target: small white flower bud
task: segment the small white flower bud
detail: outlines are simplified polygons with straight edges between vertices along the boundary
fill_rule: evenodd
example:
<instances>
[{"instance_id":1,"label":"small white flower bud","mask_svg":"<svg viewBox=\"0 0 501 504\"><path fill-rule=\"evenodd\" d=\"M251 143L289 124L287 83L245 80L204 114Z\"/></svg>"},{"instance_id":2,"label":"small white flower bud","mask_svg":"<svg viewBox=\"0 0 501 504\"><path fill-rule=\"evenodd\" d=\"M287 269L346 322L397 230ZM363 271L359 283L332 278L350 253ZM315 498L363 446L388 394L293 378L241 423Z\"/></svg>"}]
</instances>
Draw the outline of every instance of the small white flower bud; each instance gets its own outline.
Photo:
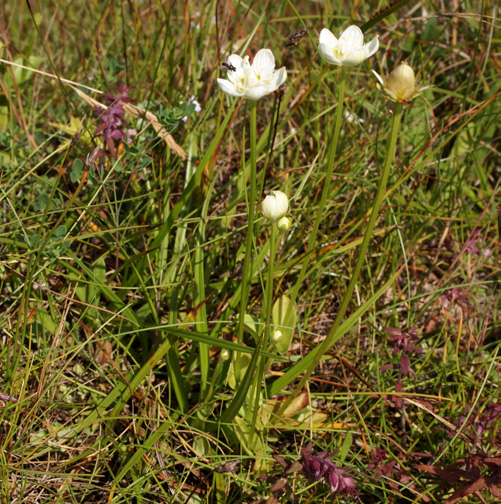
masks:
<instances>
[{"instance_id":1,"label":"small white flower bud","mask_svg":"<svg viewBox=\"0 0 501 504\"><path fill-rule=\"evenodd\" d=\"M277 221L277 225L278 229L282 232L284 232L290 229L291 225L291 220L287 217L283 217Z\"/></svg>"},{"instance_id":2,"label":"small white flower bud","mask_svg":"<svg viewBox=\"0 0 501 504\"><path fill-rule=\"evenodd\" d=\"M266 219L274 223L278 221L285 216L288 210L288 199L285 193L278 191L272 191L263 201L261 205L261 210Z\"/></svg>"},{"instance_id":3,"label":"small white flower bud","mask_svg":"<svg viewBox=\"0 0 501 504\"><path fill-rule=\"evenodd\" d=\"M283 334L281 330L277 329L275 329L272 334L272 339L274 343L276 343L280 341L283 337Z\"/></svg>"},{"instance_id":4,"label":"small white flower bud","mask_svg":"<svg viewBox=\"0 0 501 504\"><path fill-rule=\"evenodd\" d=\"M386 87L389 92L396 97L397 101L406 101L412 98L416 91L415 75L413 69L405 62L397 66L390 74L386 82Z\"/></svg>"},{"instance_id":5,"label":"small white flower bud","mask_svg":"<svg viewBox=\"0 0 501 504\"><path fill-rule=\"evenodd\" d=\"M229 360L231 356L231 352L227 349L223 348L220 352L220 356L221 360L225 361Z\"/></svg>"}]
</instances>

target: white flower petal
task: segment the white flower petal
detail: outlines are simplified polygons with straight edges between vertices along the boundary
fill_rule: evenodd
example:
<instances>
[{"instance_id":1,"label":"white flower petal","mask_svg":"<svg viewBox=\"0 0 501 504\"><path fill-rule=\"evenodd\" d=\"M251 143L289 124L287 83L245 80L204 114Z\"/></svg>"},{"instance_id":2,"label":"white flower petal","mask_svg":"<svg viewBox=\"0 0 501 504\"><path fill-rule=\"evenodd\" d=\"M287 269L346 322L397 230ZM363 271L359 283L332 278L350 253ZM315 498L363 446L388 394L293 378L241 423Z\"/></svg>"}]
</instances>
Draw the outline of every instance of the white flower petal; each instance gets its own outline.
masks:
<instances>
[{"instance_id":1,"label":"white flower petal","mask_svg":"<svg viewBox=\"0 0 501 504\"><path fill-rule=\"evenodd\" d=\"M363 33L359 27L355 25L349 27L341 34L340 39L347 44L349 44L353 49L357 49L362 47L364 38Z\"/></svg>"},{"instance_id":2,"label":"white flower petal","mask_svg":"<svg viewBox=\"0 0 501 504\"><path fill-rule=\"evenodd\" d=\"M243 97L253 101L256 101L260 99L271 92L268 86L264 85L257 85L259 86L254 86L246 90L245 94L241 96L243 96Z\"/></svg>"},{"instance_id":3,"label":"white flower petal","mask_svg":"<svg viewBox=\"0 0 501 504\"><path fill-rule=\"evenodd\" d=\"M259 75L263 73L266 74L272 73L275 67L275 59L271 50L267 49L262 49L257 52L255 56L252 64L252 68L257 75Z\"/></svg>"},{"instance_id":4,"label":"white flower petal","mask_svg":"<svg viewBox=\"0 0 501 504\"><path fill-rule=\"evenodd\" d=\"M323 59L328 63L339 66L343 64L339 59L334 56L333 49L332 47L325 44L320 44L318 48L320 54Z\"/></svg>"},{"instance_id":5,"label":"white flower petal","mask_svg":"<svg viewBox=\"0 0 501 504\"><path fill-rule=\"evenodd\" d=\"M242 97L252 100L257 100L274 91L285 82L287 75L285 67L275 70L275 59L272 52L268 49L261 49L256 54L252 66L249 62L249 56L245 56L243 59L237 55L231 55L228 59L228 63L234 66L236 70L227 72L227 79L217 79L219 86L223 91L231 96Z\"/></svg>"},{"instance_id":6,"label":"white flower petal","mask_svg":"<svg viewBox=\"0 0 501 504\"><path fill-rule=\"evenodd\" d=\"M345 66L356 66L375 53L380 45L377 36L369 43L363 46L364 37L363 33L358 26L352 25L343 32L338 40L330 31L324 28L320 33L318 50L321 56L324 60L331 64Z\"/></svg>"},{"instance_id":7,"label":"white flower petal","mask_svg":"<svg viewBox=\"0 0 501 504\"><path fill-rule=\"evenodd\" d=\"M364 49L366 49L367 53L367 58L370 57L375 54L379 47L379 39L377 35L370 43L364 45Z\"/></svg>"},{"instance_id":8,"label":"white flower petal","mask_svg":"<svg viewBox=\"0 0 501 504\"><path fill-rule=\"evenodd\" d=\"M234 84L229 81L225 79L218 78L217 81L219 86L223 92L231 96L238 97L243 96L244 93L239 91L235 86Z\"/></svg>"},{"instance_id":9,"label":"white flower petal","mask_svg":"<svg viewBox=\"0 0 501 504\"><path fill-rule=\"evenodd\" d=\"M333 47L337 45L338 44L338 40L331 31L325 28L321 30L319 38L319 43L320 45L325 44L326 46Z\"/></svg>"},{"instance_id":10,"label":"white flower petal","mask_svg":"<svg viewBox=\"0 0 501 504\"><path fill-rule=\"evenodd\" d=\"M366 51L362 48L358 50L351 52L347 57L342 60L342 65L346 66L350 66L350 67L359 65L360 64L366 59L367 59L367 55Z\"/></svg>"},{"instance_id":11,"label":"white flower petal","mask_svg":"<svg viewBox=\"0 0 501 504\"><path fill-rule=\"evenodd\" d=\"M246 74L244 86L247 89L252 88L250 87L258 86L262 84L260 77L256 75L253 71L250 71Z\"/></svg>"},{"instance_id":12,"label":"white flower petal","mask_svg":"<svg viewBox=\"0 0 501 504\"><path fill-rule=\"evenodd\" d=\"M240 56L236 54L233 54L228 57L228 63L232 65L236 68L236 71L243 70L244 61Z\"/></svg>"},{"instance_id":13,"label":"white flower petal","mask_svg":"<svg viewBox=\"0 0 501 504\"><path fill-rule=\"evenodd\" d=\"M271 191L270 194L265 197L261 204L261 211L265 217L267 219L272 222L276 222L286 215L288 208L288 198L286 194L280 191Z\"/></svg>"},{"instance_id":14,"label":"white flower petal","mask_svg":"<svg viewBox=\"0 0 501 504\"><path fill-rule=\"evenodd\" d=\"M383 78L376 72L373 69L372 71L373 73L381 85L382 86L384 87L385 85Z\"/></svg>"},{"instance_id":15,"label":"white flower petal","mask_svg":"<svg viewBox=\"0 0 501 504\"><path fill-rule=\"evenodd\" d=\"M274 91L280 87L282 85L283 85L286 80L287 76L286 68L285 67L281 67L281 68L274 72L272 80L270 83L270 87L273 87L272 91Z\"/></svg>"}]
</instances>

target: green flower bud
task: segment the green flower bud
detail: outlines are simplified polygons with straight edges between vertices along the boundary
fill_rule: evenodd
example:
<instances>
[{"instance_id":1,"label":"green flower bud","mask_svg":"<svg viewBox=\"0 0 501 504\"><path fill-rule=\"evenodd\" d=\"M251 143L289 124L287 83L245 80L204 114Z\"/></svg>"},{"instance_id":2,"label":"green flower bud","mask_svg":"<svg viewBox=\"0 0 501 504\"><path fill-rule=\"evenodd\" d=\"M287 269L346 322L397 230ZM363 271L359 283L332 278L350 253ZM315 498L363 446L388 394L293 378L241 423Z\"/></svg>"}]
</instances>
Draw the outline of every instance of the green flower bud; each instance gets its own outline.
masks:
<instances>
[{"instance_id":1,"label":"green flower bud","mask_svg":"<svg viewBox=\"0 0 501 504\"><path fill-rule=\"evenodd\" d=\"M272 334L272 339L275 344L279 342L283 337L283 334L281 330L277 329L275 329Z\"/></svg>"},{"instance_id":2,"label":"green flower bud","mask_svg":"<svg viewBox=\"0 0 501 504\"><path fill-rule=\"evenodd\" d=\"M278 229L282 232L284 232L290 229L291 225L291 220L287 217L283 217L277 221L277 225Z\"/></svg>"},{"instance_id":3,"label":"green flower bud","mask_svg":"<svg viewBox=\"0 0 501 504\"><path fill-rule=\"evenodd\" d=\"M230 359L231 357L231 352L227 349L223 348L220 352L220 356L221 360L226 361Z\"/></svg>"}]
</instances>

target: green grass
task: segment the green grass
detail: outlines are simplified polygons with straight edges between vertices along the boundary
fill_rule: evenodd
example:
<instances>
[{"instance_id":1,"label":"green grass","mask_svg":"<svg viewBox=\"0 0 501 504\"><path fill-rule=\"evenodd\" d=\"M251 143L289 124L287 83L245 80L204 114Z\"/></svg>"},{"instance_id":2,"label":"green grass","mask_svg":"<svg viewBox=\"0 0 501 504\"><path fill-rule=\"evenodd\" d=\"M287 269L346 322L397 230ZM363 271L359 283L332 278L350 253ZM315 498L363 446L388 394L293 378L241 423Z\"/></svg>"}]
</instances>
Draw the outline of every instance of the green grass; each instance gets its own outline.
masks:
<instances>
[{"instance_id":1,"label":"green grass","mask_svg":"<svg viewBox=\"0 0 501 504\"><path fill-rule=\"evenodd\" d=\"M386 4L295 1L137 1L29 2L4 2L0 8L0 393L4 394L0 416L1 503L225 503L276 502L269 487L285 473L273 453L292 463L311 440L314 452L338 450L332 461L354 478L361 502L444 502L468 479L445 482L436 471L453 465L465 469L460 459L477 460L484 477L494 474L481 457L498 457L499 411L494 408L499 392L499 193L499 25L494 1L453 4L402 2L375 15ZM269 95L257 102L255 150L251 136L249 102L224 96L216 83L224 57L232 53L253 55L266 46L288 73L284 95ZM343 108L365 122L343 120L331 167L328 159L338 108L340 69L325 64L317 53L318 33L326 26L336 35L353 23L363 28L367 40L379 34L380 51L359 66L346 70ZM372 69L384 76L401 61L407 61L418 75L418 87L433 85L405 107L388 183L366 254L359 254L388 152L393 105L378 91ZM85 162L103 138L93 136L102 122L92 104L107 101L103 93L117 93L118 84L130 87L131 104L153 113L179 147L177 151L131 109L125 115L123 129L137 129L131 144L116 141L117 157L106 154ZM276 239L257 206L269 190L281 190L289 195L291 228ZM312 482L296 472L287 478L298 502L345 502L321 482ZM294 297L294 338L286 353L270 344L273 329L293 319L272 309L266 293L275 301ZM383 327L418 330L408 356L414 375L401 376L401 358ZM287 37L305 25L309 31L297 46L286 48ZM246 244L248 210L254 202L256 211L252 243ZM385 473L370 465L377 450L385 449ZM192 95L203 109L181 120ZM248 201L255 155L257 202ZM237 458L241 463L227 473L214 469ZM484 502L496 502L495 490L481 489ZM330 187L322 204L322 191L331 168ZM363 259L359 276L353 277L359 256ZM282 411L288 397L293 409Z\"/></svg>"}]
</instances>

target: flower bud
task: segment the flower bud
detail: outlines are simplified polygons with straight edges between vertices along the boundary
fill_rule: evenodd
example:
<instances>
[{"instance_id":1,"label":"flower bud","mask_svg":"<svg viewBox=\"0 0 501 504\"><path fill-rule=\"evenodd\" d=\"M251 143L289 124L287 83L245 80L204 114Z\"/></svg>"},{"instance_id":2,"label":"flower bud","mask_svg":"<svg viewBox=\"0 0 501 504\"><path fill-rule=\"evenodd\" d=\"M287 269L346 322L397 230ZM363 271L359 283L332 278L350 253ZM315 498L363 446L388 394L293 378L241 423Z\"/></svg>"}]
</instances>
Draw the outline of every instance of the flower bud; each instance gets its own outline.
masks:
<instances>
[{"instance_id":1,"label":"flower bud","mask_svg":"<svg viewBox=\"0 0 501 504\"><path fill-rule=\"evenodd\" d=\"M272 339L274 343L278 343L283 337L283 334L281 330L277 329L275 329L272 334Z\"/></svg>"},{"instance_id":2,"label":"flower bud","mask_svg":"<svg viewBox=\"0 0 501 504\"><path fill-rule=\"evenodd\" d=\"M416 92L415 79L415 75L413 69L405 62L397 66L390 74L386 82L386 88L399 102L406 101L412 98Z\"/></svg>"},{"instance_id":3,"label":"flower bud","mask_svg":"<svg viewBox=\"0 0 501 504\"><path fill-rule=\"evenodd\" d=\"M284 192L278 191L272 191L263 201L261 205L261 210L266 219L267 219L273 223L277 222L285 216L288 210L288 198Z\"/></svg>"},{"instance_id":4,"label":"flower bud","mask_svg":"<svg viewBox=\"0 0 501 504\"><path fill-rule=\"evenodd\" d=\"M373 72L379 83L379 87L387 98L393 101L408 105L412 99L416 97L425 90L433 86L426 86L416 90L416 81L414 71L408 64L404 62L397 66L385 80L373 70Z\"/></svg>"},{"instance_id":5,"label":"flower bud","mask_svg":"<svg viewBox=\"0 0 501 504\"><path fill-rule=\"evenodd\" d=\"M221 360L225 361L229 360L231 356L231 352L228 349L224 348L220 350L220 356Z\"/></svg>"},{"instance_id":6,"label":"flower bud","mask_svg":"<svg viewBox=\"0 0 501 504\"><path fill-rule=\"evenodd\" d=\"M291 225L291 220L287 217L282 217L282 218L278 220L277 225L278 229L282 232L284 232L290 229Z\"/></svg>"}]
</instances>

